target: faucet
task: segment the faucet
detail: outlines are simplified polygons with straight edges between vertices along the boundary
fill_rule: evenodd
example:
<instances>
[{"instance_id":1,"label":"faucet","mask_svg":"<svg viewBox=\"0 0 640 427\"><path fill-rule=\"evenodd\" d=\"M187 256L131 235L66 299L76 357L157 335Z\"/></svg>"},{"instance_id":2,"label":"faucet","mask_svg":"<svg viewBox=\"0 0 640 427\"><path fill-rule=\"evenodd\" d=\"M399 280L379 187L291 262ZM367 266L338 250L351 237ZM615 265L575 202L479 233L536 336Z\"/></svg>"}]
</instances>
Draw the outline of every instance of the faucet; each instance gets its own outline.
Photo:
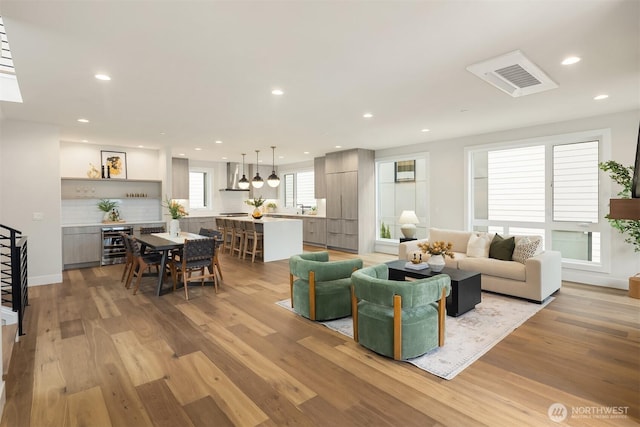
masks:
<instances>
[{"instance_id":1,"label":"faucet","mask_svg":"<svg viewBox=\"0 0 640 427\"><path fill-rule=\"evenodd\" d=\"M301 214L303 214L306 212L304 211L305 207L304 204L299 204L296 206L300 206L301 208Z\"/></svg>"}]
</instances>

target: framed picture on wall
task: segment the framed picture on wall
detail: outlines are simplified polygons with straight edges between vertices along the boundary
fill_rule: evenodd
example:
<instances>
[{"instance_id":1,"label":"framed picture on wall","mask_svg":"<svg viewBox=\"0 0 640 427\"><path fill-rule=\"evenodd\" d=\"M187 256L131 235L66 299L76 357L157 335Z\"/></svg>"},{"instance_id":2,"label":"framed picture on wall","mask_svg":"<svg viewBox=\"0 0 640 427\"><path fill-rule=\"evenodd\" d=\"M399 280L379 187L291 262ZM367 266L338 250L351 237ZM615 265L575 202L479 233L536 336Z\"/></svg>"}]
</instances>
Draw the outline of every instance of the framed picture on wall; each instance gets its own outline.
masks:
<instances>
[{"instance_id":1,"label":"framed picture on wall","mask_svg":"<svg viewBox=\"0 0 640 427\"><path fill-rule=\"evenodd\" d=\"M399 161L395 162L395 182L415 182L415 160L408 160L406 161Z\"/></svg>"},{"instance_id":2,"label":"framed picture on wall","mask_svg":"<svg viewBox=\"0 0 640 427\"><path fill-rule=\"evenodd\" d=\"M124 152L109 151L101 150L101 164L104 168L104 174L103 178L118 179L127 179L127 170L126 153Z\"/></svg>"}]
</instances>

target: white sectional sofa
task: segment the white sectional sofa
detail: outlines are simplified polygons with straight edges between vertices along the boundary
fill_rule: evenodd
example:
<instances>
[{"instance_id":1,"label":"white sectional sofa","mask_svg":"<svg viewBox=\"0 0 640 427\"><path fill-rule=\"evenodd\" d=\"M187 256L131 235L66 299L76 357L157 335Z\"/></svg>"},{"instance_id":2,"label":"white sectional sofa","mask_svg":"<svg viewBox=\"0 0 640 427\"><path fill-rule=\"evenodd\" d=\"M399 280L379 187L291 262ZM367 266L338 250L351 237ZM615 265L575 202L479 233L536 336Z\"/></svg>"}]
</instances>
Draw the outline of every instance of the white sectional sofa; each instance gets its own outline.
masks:
<instances>
[{"instance_id":1,"label":"white sectional sofa","mask_svg":"<svg viewBox=\"0 0 640 427\"><path fill-rule=\"evenodd\" d=\"M430 228L428 239L417 240L400 243L399 248L399 259L412 259L415 254L425 256L418 247L418 243L441 241L453 243L454 259L445 258L447 267L482 273L482 289L485 290L522 298L540 303L561 287L561 252L547 250L543 252L537 252L529 258L518 261L489 258L489 245L493 238L493 234ZM524 237L529 237L528 241L540 238L536 236L515 236L516 248ZM486 246L484 253L477 251L481 240ZM468 244L473 234L472 247Z\"/></svg>"}]
</instances>

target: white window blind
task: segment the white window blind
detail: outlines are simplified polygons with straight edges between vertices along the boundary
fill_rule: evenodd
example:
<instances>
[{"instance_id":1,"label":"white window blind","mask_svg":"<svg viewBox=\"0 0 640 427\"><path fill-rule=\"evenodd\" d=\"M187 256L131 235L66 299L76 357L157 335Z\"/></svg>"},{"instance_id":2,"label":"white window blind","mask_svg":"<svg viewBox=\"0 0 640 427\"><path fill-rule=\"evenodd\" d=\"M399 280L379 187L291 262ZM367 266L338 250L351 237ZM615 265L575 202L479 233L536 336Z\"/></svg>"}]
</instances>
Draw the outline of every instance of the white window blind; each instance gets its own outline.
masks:
<instances>
[{"instance_id":1,"label":"white window blind","mask_svg":"<svg viewBox=\"0 0 640 427\"><path fill-rule=\"evenodd\" d=\"M488 151L488 204L489 220L519 221L528 222L545 222L545 147L542 145L519 148L492 151Z\"/></svg>"},{"instance_id":2,"label":"white window blind","mask_svg":"<svg viewBox=\"0 0 640 427\"><path fill-rule=\"evenodd\" d=\"M585 142L559 145L553 146L553 221L572 221L598 223L598 141Z\"/></svg>"},{"instance_id":3,"label":"white window blind","mask_svg":"<svg viewBox=\"0 0 640 427\"><path fill-rule=\"evenodd\" d=\"M297 204L302 204L306 206L316 206L316 200L314 196L314 171L309 171L307 172L300 172L296 174L296 196Z\"/></svg>"},{"instance_id":4,"label":"white window blind","mask_svg":"<svg viewBox=\"0 0 640 427\"><path fill-rule=\"evenodd\" d=\"M294 174L284 174L284 189L285 207L293 207L295 203L294 196Z\"/></svg>"},{"instance_id":5,"label":"white window blind","mask_svg":"<svg viewBox=\"0 0 640 427\"><path fill-rule=\"evenodd\" d=\"M207 205L206 195L207 193L206 181L207 175L205 172L189 172L189 207L193 209L204 209Z\"/></svg>"}]
</instances>

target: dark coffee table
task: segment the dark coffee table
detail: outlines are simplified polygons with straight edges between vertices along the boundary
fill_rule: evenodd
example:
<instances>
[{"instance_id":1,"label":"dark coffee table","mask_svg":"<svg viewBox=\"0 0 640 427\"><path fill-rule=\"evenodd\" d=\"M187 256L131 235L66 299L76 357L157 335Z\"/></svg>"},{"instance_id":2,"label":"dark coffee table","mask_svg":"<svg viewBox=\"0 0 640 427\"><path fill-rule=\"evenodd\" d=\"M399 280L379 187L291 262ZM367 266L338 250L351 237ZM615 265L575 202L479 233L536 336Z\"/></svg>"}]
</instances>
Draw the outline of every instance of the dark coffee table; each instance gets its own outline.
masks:
<instances>
[{"instance_id":1,"label":"dark coffee table","mask_svg":"<svg viewBox=\"0 0 640 427\"><path fill-rule=\"evenodd\" d=\"M474 308L476 304L481 303L481 273L473 272L444 267L440 272L435 272L428 268L420 270L414 270L405 268L406 261L402 260L391 261L386 263L389 268L389 280L403 281L408 277L420 279L420 278L431 277L440 274L447 274L451 279L451 290L446 303L447 315L456 317Z\"/></svg>"}]
</instances>

